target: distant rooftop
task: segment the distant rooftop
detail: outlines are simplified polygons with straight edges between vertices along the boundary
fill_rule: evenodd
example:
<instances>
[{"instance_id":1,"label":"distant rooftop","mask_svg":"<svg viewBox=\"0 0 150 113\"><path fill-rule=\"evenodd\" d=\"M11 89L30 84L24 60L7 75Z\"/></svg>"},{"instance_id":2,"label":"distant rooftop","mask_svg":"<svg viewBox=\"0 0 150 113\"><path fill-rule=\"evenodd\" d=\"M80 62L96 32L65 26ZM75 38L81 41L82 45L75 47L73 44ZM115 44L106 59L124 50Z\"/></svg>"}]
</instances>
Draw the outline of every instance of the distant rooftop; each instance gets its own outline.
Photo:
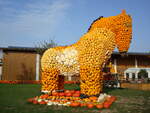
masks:
<instances>
[{"instance_id":1,"label":"distant rooftop","mask_svg":"<svg viewBox=\"0 0 150 113\"><path fill-rule=\"evenodd\" d=\"M35 47L27 47L13 46L10 46L6 47L0 47L0 49L2 49L4 51L18 51L31 52L36 52L37 48ZM143 55L141 56L146 55L150 55L150 52L128 52L127 51L126 56L131 55ZM113 52L113 55L120 55L119 52L115 52L117 51Z\"/></svg>"},{"instance_id":2,"label":"distant rooftop","mask_svg":"<svg viewBox=\"0 0 150 113\"><path fill-rule=\"evenodd\" d=\"M126 55L150 55L150 52L127 52ZM117 52L113 52L114 55L119 55L121 53Z\"/></svg>"},{"instance_id":3,"label":"distant rooftop","mask_svg":"<svg viewBox=\"0 0 150 113\"><path fill-rule=\"evenodd\" d=\"M2 48L4 47L0 47L0 49L2 49L4 51L21 51L32 52L36 52L36 49L38 48L32 47L22 47L18 46L20 47L16 46L10 46L6 47Z\"/></svg>"},{"instance_id":4,"label":"distant rooftop","mask_svg":"<svg viewBox=\"0 0 150 113\"><path fill-rule=\"evenodd\" d=\"M143 70L147 70L145 71L150 72L150 68L129 68L127 69L123 72L128 73L137 73L142 69Z\"/></svg>"}]
</instances>

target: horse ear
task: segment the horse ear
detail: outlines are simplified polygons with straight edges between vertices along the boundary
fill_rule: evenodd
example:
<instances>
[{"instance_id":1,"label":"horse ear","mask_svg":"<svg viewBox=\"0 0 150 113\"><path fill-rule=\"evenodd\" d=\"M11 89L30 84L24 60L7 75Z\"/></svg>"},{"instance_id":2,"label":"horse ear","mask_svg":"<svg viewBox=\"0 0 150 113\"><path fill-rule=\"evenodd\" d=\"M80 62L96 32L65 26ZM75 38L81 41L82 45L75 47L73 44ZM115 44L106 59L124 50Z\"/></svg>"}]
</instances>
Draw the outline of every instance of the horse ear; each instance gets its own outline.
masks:
<instances>
[{"instance_id":1,"label":"horse ear","mask_svg":"<svg viewBox=\"0 0 150 113\"><path fill-rule=\"evenodd\" d=\"M126 14L126 10L123 9L122 12L122 14Z\"/></svg>"}]
</instances>

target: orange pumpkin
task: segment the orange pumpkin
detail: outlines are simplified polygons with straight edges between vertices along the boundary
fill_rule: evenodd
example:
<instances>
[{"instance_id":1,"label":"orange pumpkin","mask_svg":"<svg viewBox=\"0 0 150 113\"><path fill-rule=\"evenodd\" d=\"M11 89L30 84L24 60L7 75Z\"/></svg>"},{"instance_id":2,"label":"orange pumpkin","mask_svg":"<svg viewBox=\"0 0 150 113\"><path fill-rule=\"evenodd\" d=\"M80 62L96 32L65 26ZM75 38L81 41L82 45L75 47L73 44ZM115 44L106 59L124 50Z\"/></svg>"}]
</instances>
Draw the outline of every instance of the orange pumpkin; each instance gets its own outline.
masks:
<instances>
[{"instance_id":1,"label":"orange pumpkin","mask_svg":"<svg viewBox=\"0 0 150 113\"><path fill-rule=\"evenodd\" d=\"M27 98L27 102L32 103L33 102L33 98L29 98L28 100Z\"/></svg>"},{"instance_id":2,"label":"orange pumpkin","mask_svg":"<svg viewBox=\"0 0 150 113\"><path fill-rule=\"evenodd\" d=\"M42 105L45 104L47 103L45 101L42 101L38 103Z\"/></svg>"},{"instance_id":3,"label":"orange pumpkin","mask_svg":"<svg viewBox=\"0 0 150 113\"><path fill-rule=\"evenodd\" d=\"M47 94L42 95L40 97L41 99L45 99L49 97L49 95Z\"/></svg>"},{"instance_id":4,"label":"orange pumpkin","mask_svg":"<svg viewBox=\"0 0 150 113\"><path fill-rule=\"evenodd\" d=\"M65 96L65 93L59 93L59 96Z\"/></svg>"},{"instance_id":5,"label":"orange pumpkin","mask_svg":"<svg viewBox=\"0 0 150 113\"><path fill-rule=\"evenodd\" d=\"M90 103L88 104L87 105L88 108L93 108L94 106L94 104Z\"/></svg>"},{"instance_id":6,"label":"orange pumpkin","mask_svg":"<svg viewBox=\"0 0 150 113\"><path fill-rule=\"evenodd\" d=\"M33 104L38 104L38 101L37 100L33 100Z\"/></svg>"},{"instance_id":7,"label":"orange pumpkin","mask_svg":"<svg viewBox=\"0 0 150 113\"><path fill-rule=\"evenodd\" d=\"M106 100L106 101L110 101L111 97L107 97Z\"/></svg>"},{"instance_id":8,"label":"orange pumpkin","mask_svg":"<svg viewBox=\"0 0 150 113\"><path fill-rule=\"evenodd\" d=\"M72 93L65 93L65 96L70 97L72 96Z\"/></svg>"},{"instance_id":9,"label":"orange pumpkin","mask_svg":"<svg viewBox=\"0 0 150 113\"><path fill-rule=\"evenodd\" d=\"M72 102L70 105L70 106L75 107L81 106L80 105L80 103L78 102Z\"/></svg>"},{"instance_id":10,"label":"orange pumpkin","mask_svg":"<svg viewBox=\"0 0 150 113\"><path fill-rule=\"evenodd\" d=\"M95 96L92 96L88 98L91 100L95 100L99 99Z\"/></svg>"},{"instance_id":11,"label":"orange pumpkin","mask_svg":"<svg viewBox=\"0 0 150 113\"><path fill-rule=\"evenodd\" d=\"M85 103L82 103L81 102L80 107L84 107L88 104Z\"/></svg>"},{"instance_id":12,"label":"orange pumpkin","mask_svg":"<svg viewBox=\"0 0 150 113\"><path fill-rule=\"evenodd\" d=\"M105 102L104 103L104 108L109 108L111 104L107 101Z\"/></svg>"},{"instance_id":13,"label":"orange pumpkin","mask_svg":"<svg viewBox=\"0 0 150 113\"><path fill-rule=\"evenodd\" d=\"M113 103L116 99L116 97L115 96L111 96L110 99Z\"/></svg>"},{"instance_id":14,"label":"orange pumpkin","mask_svg":"<svg viewBox=\"0 0 150 113\"><path fill-rule=\"evenodd\" d=\"M70 93L74 94L75 92L75 90L71 90Z\"/></svg>"},{"instance_id":15,"label":"orange pumpkin","mask_svg":"<svg viewBox=\"0 0 150 113\"><path fill-rule=\"evenodd\" d=\"M76 97L80 97L80 94L76 93L75 93L71 96Z\"/></svg>"},{"instance_id":16,"label":"orange pumpkin","mask_svg":"<svg viewBox=\"0 0 150 113\"><path fill-rule=\"evenodd\" d=\"M75 93L80 94L80 91L75 91Z\"/></svg>"},{"instance_id":17,"label":"orange pumpkin","mask_svg":"<svg viewBox=\"0 0 150 113\"><path fill-rule=\"evenodd\" d=\"M52 96L58 96L60 94L57 92L52 92Z\"/></svg>"},{"instance_id":18,"label":"orange pumpkin","mask_svg":"<svg viewBox=\"0 0 150 113\"><path fill-rule=\"evenodd\" d=\"M103 104L98 104L97 103L96 108L101 109L103 108Z\"/></svg>"},{"instance_id":19,"label":"orange pumpkin","mask_svg":"<svg viewBox=\"0 0 150 113\"><path fill-rule=\"evenodd\" d=\"M65 90L64 94L65 93L70 93L70 90Z\"/></svg>"}]
</instances>

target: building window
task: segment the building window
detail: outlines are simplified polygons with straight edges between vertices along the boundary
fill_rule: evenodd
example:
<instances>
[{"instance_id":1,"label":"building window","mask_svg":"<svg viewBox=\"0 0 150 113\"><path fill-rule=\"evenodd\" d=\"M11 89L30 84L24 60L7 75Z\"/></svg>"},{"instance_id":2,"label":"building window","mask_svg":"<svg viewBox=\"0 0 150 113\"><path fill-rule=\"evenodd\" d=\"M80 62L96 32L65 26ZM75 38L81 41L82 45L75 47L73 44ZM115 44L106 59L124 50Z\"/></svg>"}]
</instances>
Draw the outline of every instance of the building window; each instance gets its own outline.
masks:
<instances>
[{"instance_id":1,"label":"building window","mask_svg":"<svg viewBox=\"0 0 150 113\"><path fill-rule=\"evenodd\" d=\"M126 73L126 79L128 82L129 78L129 73Z\"/></svg>"},{"instance_id":2,"label":"building window","mask_svg":"<svg viewBox=\"0 0 150 113\"><path fill-rule=\"evenodd\" d=\"M134 82L135 78L135 73L132 73L132 79Z\"/></svg>"},{"instance_id":3,"label":"building window","mask_svg":"<svg viewBox=\"0 0 150 113\"><path fill-rule=\"evenodd\" d=\"M141 79L141 75L138 74L138 79Z\"/></svg>"}]
</instances>

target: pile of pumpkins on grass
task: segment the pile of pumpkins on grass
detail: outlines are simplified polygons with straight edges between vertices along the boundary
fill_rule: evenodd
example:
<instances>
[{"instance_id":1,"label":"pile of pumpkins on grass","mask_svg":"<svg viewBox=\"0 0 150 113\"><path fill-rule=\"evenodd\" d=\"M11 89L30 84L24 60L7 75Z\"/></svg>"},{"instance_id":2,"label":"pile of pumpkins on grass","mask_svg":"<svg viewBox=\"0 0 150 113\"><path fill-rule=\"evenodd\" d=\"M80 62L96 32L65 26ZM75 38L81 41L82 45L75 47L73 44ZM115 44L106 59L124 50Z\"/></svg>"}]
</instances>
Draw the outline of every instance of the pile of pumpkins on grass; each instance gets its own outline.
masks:
<instances>
[{"instance_id":1,"label":"pile of pumpkins on grass","mask_svg":"<svg viewBox=\"0 0 150 113\"><path fill-rule=\"evenodd\" d=\"M103 95L102 93L98 96L100 97L92 96L85 98L81 98L80 91L78 90L63 90L65 91L58 92L54 91L50 94L43 94L39 96L37 96L33 98L29 98L27 101L30 103L44 105L52 106L55 105L60 106L81 107L94 108L101 109L106 108L110 108L111 104L116 100L116 97L115 96L111 96L104 93Z\"/></svg>"}]
</instances>

